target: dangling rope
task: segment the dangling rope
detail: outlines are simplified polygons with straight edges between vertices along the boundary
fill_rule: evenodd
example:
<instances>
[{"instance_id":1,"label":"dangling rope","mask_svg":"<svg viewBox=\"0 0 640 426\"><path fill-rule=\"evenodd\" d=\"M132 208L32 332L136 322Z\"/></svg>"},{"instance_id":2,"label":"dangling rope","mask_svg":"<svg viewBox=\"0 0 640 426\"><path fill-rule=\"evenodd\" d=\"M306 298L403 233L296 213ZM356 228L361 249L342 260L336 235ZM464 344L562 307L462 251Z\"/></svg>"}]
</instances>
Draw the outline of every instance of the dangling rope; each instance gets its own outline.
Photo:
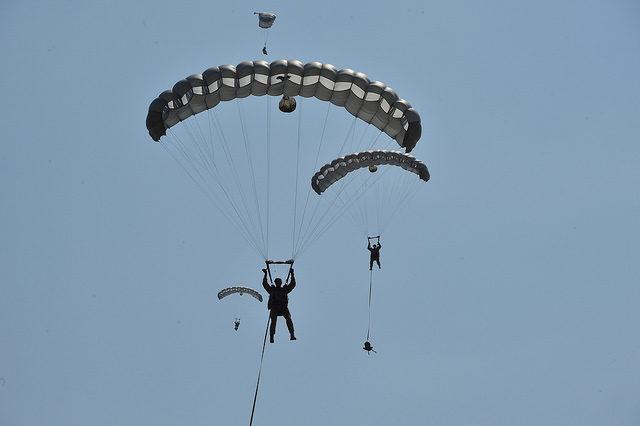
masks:
<instances>
[{"instance_id":1,"label":"dangling rope","mask_svg":"<svg viewBox=\"0 0 640 426\"><path fill-rule=\"evenodd\" d=\"M249 426L251 426L254 416L257 398L259 388L262 366L263 362L267 336L269 328L270 322L270 315L266 327L263 342L260 364L254 396Z\"/></svg>"},{"instance_id":2,"label":"dangling rope","mask_svg":"<svg viewBox=\"0 0 640 426\"><path fill-rule=\"evenodd\" d=\"M371 308L372 288L372 279L373 267L370 271L370 284L369 288L368 309L368 321L367 336L366 341L369 341L370 334L371 318Z\"/></svg>"},{"instance_id":3,"label":"dangling rope","mask_svg":"<svg viewBox=\"0 0 640 426\"><path fill-rule=\"evenodd\" d=\"M263 52L266 56L267 55L269 54L264 52L267 52L267 45L269 36L269 32L268 29L266 29L264 30L265 34L263 50Z\"/></svg>"}]
</instances>

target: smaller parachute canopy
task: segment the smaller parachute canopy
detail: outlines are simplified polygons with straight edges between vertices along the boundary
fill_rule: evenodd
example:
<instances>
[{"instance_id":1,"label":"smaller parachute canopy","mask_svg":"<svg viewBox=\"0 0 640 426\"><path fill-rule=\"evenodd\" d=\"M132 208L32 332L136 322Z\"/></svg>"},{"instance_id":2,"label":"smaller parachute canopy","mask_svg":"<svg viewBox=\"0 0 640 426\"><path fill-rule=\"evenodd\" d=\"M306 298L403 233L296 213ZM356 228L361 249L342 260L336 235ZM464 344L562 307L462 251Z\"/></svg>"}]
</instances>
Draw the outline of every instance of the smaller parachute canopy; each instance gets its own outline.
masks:
<instances>
[{"instance_id":1,"label":"smaller parachute canopy","mask_svg":"<svg viewBox=\"0 0 640 426\"><path fill-rule=\"evenodd\" d=\"M276 18L276 15L271 13L261 12L254 12L254 15L258 15L259 21L259 27L262 28L270 28L273 24Z\"/></svg>"},{"instance_id":2,"label":"smaller parachute canopy","mask_svg":"<svg viewBox=\"0 0 640 426\"><path fill-rule=\"evenodd\" d=\"M425 182L429 180L430 176L426 165L412 156L398 151L378 150L374 151L367 151L350 154L344 157L340 157L325 165L317 172L313 175L311 184L314 191L320 195L333 184L351 172L363 168L368 167L371 172L377 170L377 166L384 165L390 165L400 167L408 171L415 173L419 178Z\"/></svg>"},{"instance_id":3,"label":"smaller parachute canopy","mask_svg":"<svg viewBox=\"0 0 640 426\"><path fill-rule=\"evenodd\" d=\"M248 287L234 286L235 287L231 287L221 290L217 295L220 300L232 294L238 294L242 295L246 293L247 294L253 297L262 303L263 298L261 294L257 291Z\"/></svg>"}]
</instances>

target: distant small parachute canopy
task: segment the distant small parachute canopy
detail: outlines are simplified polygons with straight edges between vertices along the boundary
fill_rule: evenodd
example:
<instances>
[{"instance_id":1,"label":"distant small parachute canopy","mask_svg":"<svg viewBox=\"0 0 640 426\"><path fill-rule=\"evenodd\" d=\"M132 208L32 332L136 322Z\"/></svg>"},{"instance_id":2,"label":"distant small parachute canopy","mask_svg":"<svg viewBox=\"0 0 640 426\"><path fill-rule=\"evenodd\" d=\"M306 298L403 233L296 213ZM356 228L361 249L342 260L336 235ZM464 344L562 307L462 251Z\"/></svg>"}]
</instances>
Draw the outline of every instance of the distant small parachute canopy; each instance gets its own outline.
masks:
<instances>
[{"instance_id":1,"label":"distant small parachute canopy","mask_svg":"<svg viewBox=\"0 0 640 426\"><path fill-rule=\"evenodd\" d=\"M429 180L430 176L426 165L412 156L398 151L379 150L375 151L368 151L351 154L344 157L340 157L325 165L317 172L313 175L311 184L314 191L319 195L336 182L351 172L363 168L368 167L371 172L375 171L379 165L389 165L398 167L416 174L419 178L425 182Z\"/></svg>"},{"instance_id":2,"label":"distant small parachute canopy","mask_svg":"<svg viewBox=\"0 0 640 426\"><path fill-rule=\"evenodd\" d=\"M369 170L371 173L375 173L377 170L378 169L376 165L373 164L368 166Z\"/></svg>"},{"instance_id":3,"label":"distant small parachute canopy","mask_svg":"<svg viewBox=\"0 0 640 426\"><path fill-rule=\"evenodd\" d=\"M233 287L225 288L219 292L217 296L220 300L230 295L235 294L243 295L245 293L255 298L261 303L263 299L261 294L255 290L247 287L235 286Z\"/></svg>"},{"instance_id":4,"label":"distant small parachute canopy","mask_svg":"<svg viewBox=\"0 0 640 426\"><path fill-rule=\"evenodd\" d=\"M262 28L270 28L273 24L276 18L276 15L271 13L263 12L254 12L254 15L258 15L259 21L259 27Z\"/></svg>"}]
</instances>

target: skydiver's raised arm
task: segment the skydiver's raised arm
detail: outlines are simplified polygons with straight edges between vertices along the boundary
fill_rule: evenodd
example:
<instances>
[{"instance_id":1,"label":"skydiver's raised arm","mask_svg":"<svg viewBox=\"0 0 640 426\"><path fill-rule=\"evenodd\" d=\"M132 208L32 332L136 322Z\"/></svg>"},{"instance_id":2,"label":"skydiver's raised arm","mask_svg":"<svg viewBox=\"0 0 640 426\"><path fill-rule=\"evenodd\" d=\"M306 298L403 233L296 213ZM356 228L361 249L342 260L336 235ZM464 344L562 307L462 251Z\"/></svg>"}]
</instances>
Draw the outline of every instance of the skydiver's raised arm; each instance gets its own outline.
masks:
<instances>
[{"instance_id":1,"label":"skydiver's raised arm","mask_svg":"<svg viewBox=\"0 0 640 426\"><path fill-rule=\"evenodd\" d=\"M368 247L367 245L368 250L370 250L371 252L372 248L370 242L370 240L368 240Z\"/></svg>"},{"instance_id":2,"label":"skydiver's raised arm","mask_svg":"<svg viewBox=\"0 0 640 426\"><path fill-rule=\"evenodd\" d=\"M267 270L266 268L261 270L264 272L262 283L263 288L268 292L266 293L271 293L271 287L268 283L267 276Z\"/></svg>"},{"instance_id":3,"label":"skydiver's raised arm","mask_svg":"<svg viewBox=\"0 0 640 426\"><path fill-rule=\"evenodd\" d=\"M291 279L289 284L287 284L287 292L291 292L295 287L296 285L296 281L294 271L295 270L291 269Z\"/></svg>"}]
</instances>

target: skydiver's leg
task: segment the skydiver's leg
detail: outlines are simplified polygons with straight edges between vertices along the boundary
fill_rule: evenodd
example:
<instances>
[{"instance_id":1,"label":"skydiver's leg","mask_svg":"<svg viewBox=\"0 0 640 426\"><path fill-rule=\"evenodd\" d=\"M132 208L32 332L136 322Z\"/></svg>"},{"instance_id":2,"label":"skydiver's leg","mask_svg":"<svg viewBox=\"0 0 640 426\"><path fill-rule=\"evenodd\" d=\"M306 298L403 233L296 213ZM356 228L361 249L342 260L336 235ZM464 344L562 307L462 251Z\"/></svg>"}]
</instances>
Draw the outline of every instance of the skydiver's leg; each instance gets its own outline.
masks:
<instances>
[{"instance_id":1,"label":"skydiver's leg","mask_svg":"<svg viewBox=\"0 0 640 426\"><path fill-rule=\"evenodd\" d=\"M369 270L372 270L372 268L374 260L372 256L370 259L370 265Z\"/></svg>"},{"instance_id":2,"label":"skydiver's leg","mask_svg":"<svg viewBox=\"0 0 640 426\"><path fill-rule=\"evenodd\" d=\"M381 269L380 262L380 260L378 259L376 259L376 262L379 268L380 269Z\"/></svg>"},{"instance_id":3,"label":"skydiver's leg","mask_svg":"<svg viewBox=\"0 0 640 426\"><path fill-rule=\"evenodd\" d=\"M292 321L290 312L289 312L288 308L286 308L283 313L287 326L288 330L290 334L291 340L296 340L294 332L294 326Z\"/></svg>"},{"instance_id":4,"label":"skydiver's leg","mask_svg":"<svg viewBox=\"0 0 640 426\"><path fill-rule=\"evenodd\" d=\"M277 314L274 310L270 310L270 342L273 343L274 341L274 337L276 329L277 319Z\"/></svg>"}]
</instances>

